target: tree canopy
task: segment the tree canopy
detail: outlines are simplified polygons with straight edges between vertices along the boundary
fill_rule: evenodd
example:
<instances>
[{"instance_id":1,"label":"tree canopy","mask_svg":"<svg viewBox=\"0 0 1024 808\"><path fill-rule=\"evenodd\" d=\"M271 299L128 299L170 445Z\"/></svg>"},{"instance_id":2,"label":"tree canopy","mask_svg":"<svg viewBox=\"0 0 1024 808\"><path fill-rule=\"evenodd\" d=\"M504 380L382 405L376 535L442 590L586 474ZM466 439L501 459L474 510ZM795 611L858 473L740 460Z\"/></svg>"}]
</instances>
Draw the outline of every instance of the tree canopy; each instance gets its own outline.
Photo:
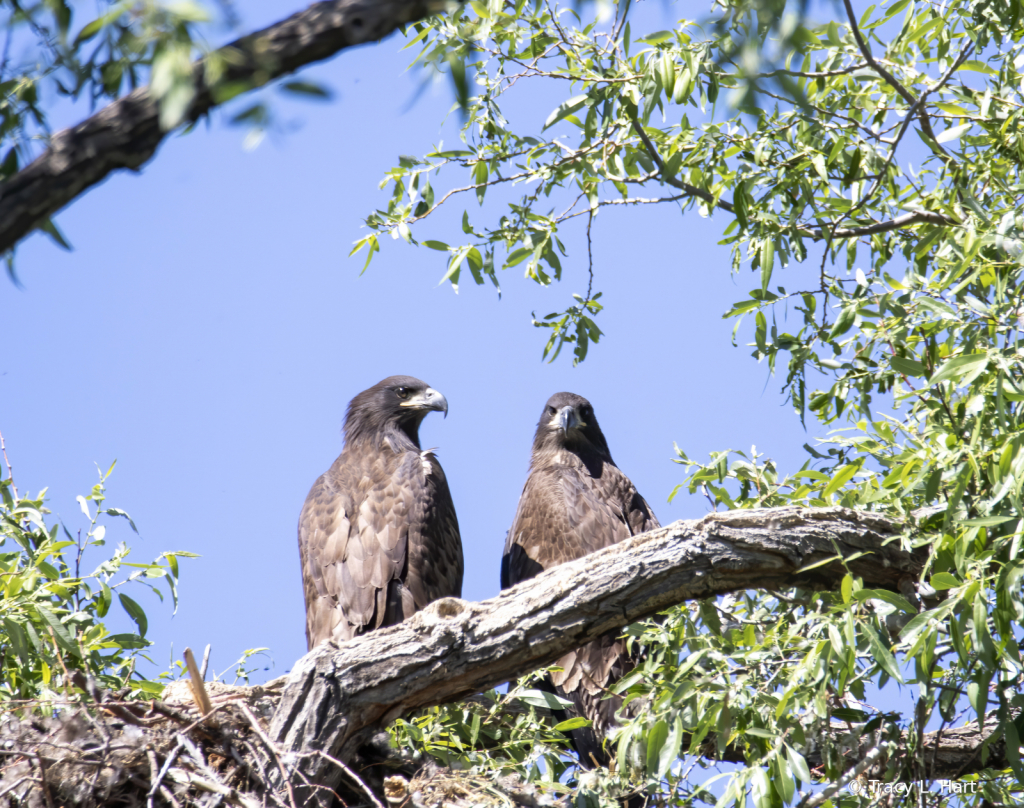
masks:
<instances>
[{"instance_id":1,"label":"tree canopy","mask_svg":"<svg viewBox=\"0 0 1024 808\"><path fill-rule=\"evenodd\" d=\"M366 219L372 232L356 244L370 263L387 235L446 254L445 279L501 286L504 270L518 266L536 284L557 284L568 259L589 265L588 288L560 311L536 317L548 357L583 362L600 338L600 279L588 257L593 231L620 206L669 205L706 218L732 249L734 272L754 287L726 313L756 359L786 377L785 391L797 417L835 430L797 469L780 469L760 456L723 451L702 462L679 447L680 488L704 493L715 510L837 505L884 514L906 528L897 541L922 555L922 572L886 589L869 587L851 565L837 588L745 589L629 627L629 636L646 649L642 664L617 690L648 705L617 734L617 771L579 777L541 714L489 733L479 711L445 706L396 722L396 742L484 772L513 770L585 805L607 804L629 782L640 782L659 804L845 805L894 804L1008 805L1020 799L1022 716L1024 397L1021 182L1024 46L1020 4L897 2L857 9L846 0L828 23L818 24L802 4L722 0L707 20L681 20L671 31L633 31L629 2L562 7L546 2L479 0L435 16L401 18L421 66L450 74L464 114L461 146L404 158L384 175L391 201ZM136 68L151 81L148 114L163 130L190 120L193 99L218 97L218 56L193 69L194 42L180 20L81 70L75 91L117 97ZM14 144L3 164L0 206L31 170L17 156L34 111L32 84L84 63L86 42L102 35L120 49L136 21L122 5L73 35L61 2L25 10L11 4L10 25L53 13L59 33L48 62L4 83L4 138ZM959 788L932 783L943 738L968 725L985 737L980 749L947 772ZM539 131L521 127L511 110L540 83L559 98ZM463 202L464 213L444 241L418 237L424 221ZM176 79L166 79L169 42L175 42ZM917 783L919 787L879 792L879 783ZM623 267L639 286L649 282L640 267ZM35 222L59 239L46 214ZM65 626L75 615L51 610Z\"/></svg>"}]
</instances>

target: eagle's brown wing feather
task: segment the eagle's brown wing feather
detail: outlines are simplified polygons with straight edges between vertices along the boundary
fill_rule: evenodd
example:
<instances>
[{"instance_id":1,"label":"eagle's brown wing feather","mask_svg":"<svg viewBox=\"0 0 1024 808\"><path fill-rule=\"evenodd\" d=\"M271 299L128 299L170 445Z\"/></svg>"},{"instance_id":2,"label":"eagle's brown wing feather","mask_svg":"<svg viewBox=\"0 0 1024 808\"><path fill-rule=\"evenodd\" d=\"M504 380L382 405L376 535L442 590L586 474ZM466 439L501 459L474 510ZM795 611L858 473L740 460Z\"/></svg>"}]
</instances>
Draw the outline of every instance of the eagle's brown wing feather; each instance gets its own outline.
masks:
<instances>
[{"instance_id":1,"label":"eagle's brown wing feather","mask_svg":"<svg viewBox=\"0 0 1024 808\"><path fill-rule=\"evenodd\" d=\"M599 477L592 476L589 469L581 464L544 463L539 457L526 483L512 527L507 536L503 569L503 586L513 585L551 567L578 558L659 526L651 510L628 478L612 463L602 463ZM601 749L601 740L615 723L615 714L621 705L621 698L605 698L608 687L635 666L618 632L610 632L597 640L564 655L556 663L563 671L552 673L551 680L559 694L573 702L578 713L593 722L593 729L577 730L572 733L578 750L586 765L607 763L607 754Z\"/></svg>"},{"instance_id":2,"label":"eagle's brown wing feather","mask_svg":"<svg viewBox=\"0 0 1024 808\"><path fill-rule=\"evenodd\" d=\"M343 453L327 473L314 483L299 518L299 542L307 607L307 640L310 649L328 639L343 641L380 626L394 625L440 597L461 595L463 564L457 519L443 470L430 453L384 451L371 453Z\"/></svg>"}]
</instances>

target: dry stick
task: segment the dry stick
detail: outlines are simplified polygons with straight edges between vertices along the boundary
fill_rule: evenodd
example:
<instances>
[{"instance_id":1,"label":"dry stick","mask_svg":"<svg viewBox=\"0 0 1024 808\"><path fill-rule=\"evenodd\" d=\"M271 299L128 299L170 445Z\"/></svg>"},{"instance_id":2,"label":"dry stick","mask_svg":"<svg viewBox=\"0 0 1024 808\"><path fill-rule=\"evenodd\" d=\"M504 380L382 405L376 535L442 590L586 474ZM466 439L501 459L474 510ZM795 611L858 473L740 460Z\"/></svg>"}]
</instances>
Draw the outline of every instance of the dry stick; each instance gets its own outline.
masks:
<instances>
[{"instance_id":1,"label":"dry stick","mask_svg":"<svg viewBox=\"0 0 1024 808\"><path fill-rule=\"evenodd\" d=\"M221 782L217 773L213 771L207 763L200 750L183 732L179 732L176 737L180 746L184 748L206 779L197 777L193 774L182 769L172 769L170 773L175 778L175 772L180 772L188 784L209 792L223 795L229 802L249 808L258 808L255 802L245 794Z\"/></svg>"},{"instance_id":2,"label":"dry stick","mask_svg":"<svg viewBox=\"0 0 1024 808\"><path fill-rule=\"evenodd\" d=\"M183 747L179 742L175 747L168 755L162 767L156 767L156 771L151 789L148 796L148 801L151 801L153 797L162 787L162 781L166 777L178 755L179 755ZM156 761L155 755L151 750L147 750L148 754L152 754L151 769Z\"/></svg>"},{"instance_id":3,"label":"dry stick","mask_svg":"<svg viewBox=\"0 0 1024 808\"><path fill-rule=\"evenodd\" d=\"M202 663L200 667L200 678L205 681L205 677L207 673L212 645L208 643L205 648Z\"/></svg>"},{"instance_id":4,"label":"dry stick","mask_svg":"<svg viewBox=\"0 0 1024 808\"><path fill-rule=\"evenodd\" d=\"M56 808L53 799L47 780L47 772L46 765L42 756L37 754L35 758L40 771L40 786L44 796L47 808Z\"/></svg>"},{"instance_id":5,"label":"dry stick","mask_svg":"<svg viewBox=\"0 0 1024 808\"><path fill-rule=\"evenodd\" d=\"M335 765L349 776L360 788L368 797L377 808L384 808L384 806L378 801L373 793L357 774L341 760L335 758L320 750L314 750L314 754Z\"/></svg>"},{"instance_id":6,"label":"dry stick","mask_svg":"<svg viewBox=\"0 0 1024 808\"><path fill-rule=\"evenodd\" d=\"M154 808L154 795L158 790L160 782L159 773L160 767L152 747L147 745L146 750L146 756L150 767L151 787L147 794L147 808Z\"/></svg>"},{"instance_id":7,"label":"dry stick","mask_svg":"<svg viewBox=\"0 0 1024 808\"><path fill-rule=\"evenodd\" d=\"M190 676L190 687L194 698L201 714L205 717L212 713L213 707L205 688L202 675L197 667L194 656L190 648L186 647L184 651L184 657Z\"/></svg>"},{"instance_id":8,"label":"dry stick","mask_svg":"<svg viewBox=\"0 0 1024 808\"><path fill-rule=\"evenodd\" d=\"M273 757L279 771L287 787L291 808L297 808L293 786L289 774L285 768L281 759L277 748L260 726L257 718L244 702L238 705L249 722L254 732Z\"/></svg>"},{"instance_id":9,"label":"dry stick","mask_svg":"<svg viewBox=\"0 0 1024 808\"><path fill-rule=\"evenodd\" d=\"M215 707L207 714L201 716L197 719L183 728L179 733L188 733L195 729L205 722L214 715L228 706L228 703L224 703ZM214 722L214 726L216 726L216 722Z\"/></svg>"},{"instance_id":10,"label":"dry stick","mask_svg":"<svg viewBox=\"0 0 1024 808\"><path fill-rule=\"evenodd\" d=\"M14 790L27 780L33 780L30 775L25 775L0 791L0 799Z\"/></svg>"},{"instance_id":11,"label":"dry stick","mask_svg":"<svg viewBox=\"0 0 1024 808\"><path fill-rule=\"evenodd\" d=\"M234 788L225 785L214 779L205 779L183 769L171 769L170 776L179 783L210 793L223 796L226 801L244 808L261 808L256 802Z\"/></svg>"}]
</instances>

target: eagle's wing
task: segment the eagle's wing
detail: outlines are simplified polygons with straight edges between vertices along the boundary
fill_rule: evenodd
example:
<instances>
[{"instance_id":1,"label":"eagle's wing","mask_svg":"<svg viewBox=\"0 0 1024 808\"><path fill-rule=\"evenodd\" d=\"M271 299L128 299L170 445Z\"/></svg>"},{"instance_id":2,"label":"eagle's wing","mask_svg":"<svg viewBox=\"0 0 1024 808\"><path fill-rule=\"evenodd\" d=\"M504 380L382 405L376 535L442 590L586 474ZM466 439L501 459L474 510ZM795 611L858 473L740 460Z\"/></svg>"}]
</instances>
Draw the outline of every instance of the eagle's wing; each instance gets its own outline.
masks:
<instances>
[{"instance_id":1,"label":"eagle's wing","mask_svg":"<svg viewBox=\"0 0 1024 808\"><path fill-rule=\"evenodd\" d=\"M407 574L404 583L413 596L414 610L418 611L434 600L444 597L461 597L464 567L459 527L453 502L444 472L436 457L429 450L416 455L410 453L408 477L416 482L409 484L402 507L407 508L409 529Z\"/></svg>"},{"instance_id":2,"label":"eagle's wing","mask_svg":"<svg viewBox=\"0 0 1024 808\"><path fill-rule=\"evenodd\" d=\"M512 585L563 562L573 560L659 526L651 510L628 478L612 463L604 463L599 479L570 466L553 466L534 469L527 480L512 527L507 537L502 572L502 587ZM562 656L556 663L562 670L552 673L551 680L558 692L576 705L577 712L593 721L593 728L573 731L577 749L586 762L607 763L607 754L602 749L600 740L615 723L614 715L621 705L621 698L605 698L609 684L625 675L633 666L625 641L614 631Z\"/></svg>"},{"instance_id":3,"label":"eagle's wing","mask_svg":"<svg viewBox=\"0 0 1024 808\"><path fill-rule=\"evenodd\" d=\"M460 538L452 499L442 470L432 455L409 452L399 454L381 453L371 458L342 457L313 485L299 519L299 541L307 608L307 639L310 649L327 639L343 641L371 629L399 622L437 598L460 595L463 570Z\"/></svg>"},{"instance_id":4,"label":"eagle's wing","mask_svg":"<svg viewBox=\"0 0 1024 808\"><path fill-rule=\"evenodd\" d=\"M557 469L548 467L531 471L523 490L512 525L507 535L502 564L501 586L507 588L528 579L553 566L580 557L566 508L562 500L561 486Z\"/></svg>"}]
</instances>

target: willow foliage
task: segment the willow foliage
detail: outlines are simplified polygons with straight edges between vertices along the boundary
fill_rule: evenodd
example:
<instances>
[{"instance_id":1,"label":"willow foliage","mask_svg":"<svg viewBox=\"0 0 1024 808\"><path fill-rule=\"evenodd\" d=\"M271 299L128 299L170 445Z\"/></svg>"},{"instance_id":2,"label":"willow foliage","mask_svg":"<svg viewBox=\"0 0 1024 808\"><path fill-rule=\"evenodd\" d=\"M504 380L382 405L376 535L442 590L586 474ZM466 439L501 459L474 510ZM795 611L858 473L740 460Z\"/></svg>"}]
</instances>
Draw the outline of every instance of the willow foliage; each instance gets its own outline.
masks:
<instances>
[{"instance_id":1,"label":"willow foliage","mask_svg":"<svg viewBox=\"0 0 1024 808\"><path fill-rule=\"evenodd\" d=\"M356 245L371 257L386 233L416 244L417 225L445 207L465 203L461 231L423 245L447 253L446 279L500 285L503 271L517 266L540 285L562 280L567 223L585 218L588 234L620 206L672 205L684 216L711 216L733 253L732 271L753 279L749 294L724 313L751 342L752 355L783 375L795 413L833 430L824 445L810 448L803 468L784 471L759 456L723 451L700 463L679 449L685 488L724 508L836 504L884 512L908 524L904 541L927 552L926 573L899 593L868 590L850 575L839 592L749 592L630 630L646 648L645 662L619 688L647 706L618 733L619 777L638 776L663 804L866 805L885 798L891 804L1010 804L1021 794L1022 622L1024 435L1022 141L1024 30L1020 4L895 2L858 10L837 6L837 19L818 25L784 2L718 2L711 21L680 20L673 30L635 31L627 2L600 18L601 7L480 0L410 31L422 64L449 71L468 90L461 148L405 158L386 174L390 203L367 219L373 232ZM546 333L546 357L569 345L579 363L599 337L600 279L591 273L591 287L562 310L535 321ZM946 785L930 780L933 734L977 721L988 739L977 759ZM514 129L501 110L544 81L562 98L538 129ZM786 272L801 263L813 266L812 280L786 284ZM884 780L854 779L863 760L885 769ZM715 775L694 773L718 756L737 762ZM1005 755L994 769L986 761L1005 744Z\"/></svg>"}]
</instances>

